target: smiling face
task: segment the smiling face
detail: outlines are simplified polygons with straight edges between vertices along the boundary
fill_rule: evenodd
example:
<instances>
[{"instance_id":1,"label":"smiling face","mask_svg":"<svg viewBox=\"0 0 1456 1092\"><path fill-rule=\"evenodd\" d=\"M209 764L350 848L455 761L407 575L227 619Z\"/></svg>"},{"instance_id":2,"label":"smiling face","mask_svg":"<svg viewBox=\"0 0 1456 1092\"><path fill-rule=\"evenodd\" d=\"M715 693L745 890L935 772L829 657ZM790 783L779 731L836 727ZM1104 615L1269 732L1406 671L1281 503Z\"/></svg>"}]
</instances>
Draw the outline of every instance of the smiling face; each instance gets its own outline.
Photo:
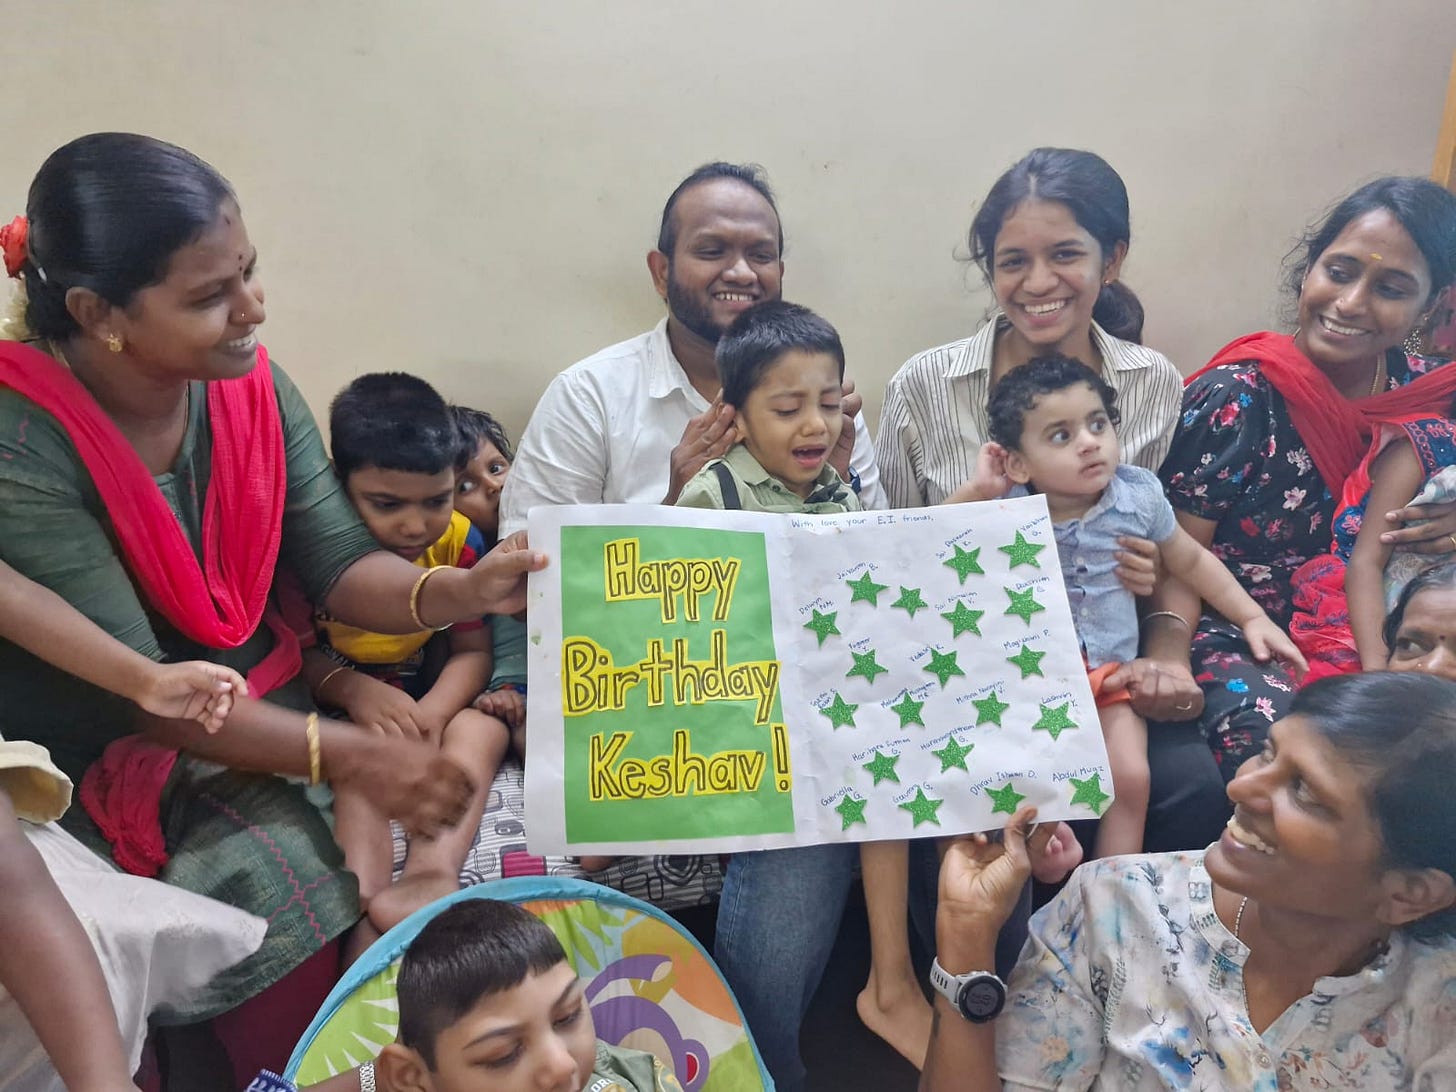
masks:
<instances>
[{"instance_id":1,"label":"smiling face","mask_svg":"<svg viewBox=\"0 0 1456 1092\"><path fill-rule=\"evenodd\" d=\"M1007 476L1020 484L1031 484L1046 497L1056 519L1068 518L1058 508L1091 506L1111 481L1121 456L1116 432L1100 395L1087 383L1079 383L1038 396L1031 409L1024 414L1019 446L1007 452Z\"/></svg>"},{"instance_id":2,"label":"smiling face","mask_svg":"<svg viewBox=\"0 0 1456 1092\"><path fill-rule=\"evenodd\" d=\"M1435 587L1417 592L1408 602L1389 654L1388 670L1395 672L1416 671L1456 680L1456 588Z\"/></svg>"},{"instance_id":3,"label":"smiling face","mask_svg":"<svg viewBox=\"0 0 1456 1092\"><path fill-rule=\"evenodd\" d=\"M237 205L229 199L222 204L216 222L195 240L173 253L162 282L139 290L126 309L112 309L102 326L123 338L126 356L144 371L159 378L194 380L228 379L247 374L257 362L256 328L265 318L263 287L256 272L257 254L248 237Z\"/></svg>"},{"instance_id":4,"label":"smiling face","mask_svg":"<svg viewBox=\"0 0 1456 1092\"><path fill-rule=\"evenodd\" d=\"M454 507L484 534L494 535L498 528L499 499L511 464L490 440L481 440L477 451L457 477Z\"/></svg>"},{"instance_id":5,"label":"smiling face","mask_svg":"<svg viewBox=\"0 0 1456 1092\"><path fill-rule=\"evenodd\" d=\"M780 251L778 218L768 201L750 185L733 179L718 178L698 184L680 194L672 212L677 229L673 255L654 251L648 260L658 291L676 322L709 344L715 344L736 316L758 301L780 299L783 268Z\"/></svg>"},{"instance_id":6,"label":"smiling face","mask_svg":"<svg viewBox=\"0 0 1456 1092\"><path fill-rule=\"evenodd\" d=\"M768 366L737 412L739 436L748 450L766 470L802 498L807 498L837 441L843 426L841 378L838 361L831 354L789 350Z\"/></svg>"},{"instance_id":7,"label":"smiling face","mask_svg":"<svg viewBox=\"0 0 1456 1092\"><path fill-rule=\"evenodd\" d=\"M1298 304L1299 327L1294 343L1323 371L1333 376L1372 366L1383 352L1403 341L1430 302L1432 284L1429 266L1412 238L1390 212L1380 207L1352 220L1311 265L1303 281Z\"/></svg>"},{"instance_id":8,"label":"smiling face","mask_svg":"<svg viewBox=\"0 0 1456 1092\"><path fill-rule=\"evenodd\" d=\"M1367 801L1367 773L1347 760L1314 726L1301 716L1290 716L1272 725L1265 752L1247 761L1227 788L1235 810L1220 840L1208 849L1204 863L1214 882L1264 904L1313 915L1375 922L1381 920L1383 857L1378 823Z\"/></svg>"},{"instance_id":9,"label":"smiling face","mask_svg":"<svg viewBox=\"0 0 1456 1092\"><path fill-rule=\"evenodd\" d=\"M991 260L991 286L1000 305L1029 356L1055 351L1078 357L1089 336L1093 308L1105 280L1116 279L1127 245L1120 242L1112 254L1104 254L1096 239L1080 226L1067 204L1030 198L1017 205L1005 218L996 237Z\"/></svg>"},{"instance_id":10,"label":"smiling face","mask_svg":"<svg viewBox=\"0 0 1456 1092\"><path fill-rule=\"evenodd\" d=\"M420 1087L431 1092L580 1092L595 1066L596 1041L593 1023L580 980L564 961L546 972L530 975L516 987L488 996L435 1038L435 1070L424 1074Z\"/></svg>"},{"instance_id":11,"label":"smiling face","mask_svg":"<svg viewBox=\"0 0 1456 1092\"><path fill-rule=\"evenodd\" d=\"M357 469L348 475L345 486L348 497L370 532L382 547L412 562L443 536L451 520L455 490L455 472L451 466L434 475L367 466Z\"/></svg>"}]
</instances>

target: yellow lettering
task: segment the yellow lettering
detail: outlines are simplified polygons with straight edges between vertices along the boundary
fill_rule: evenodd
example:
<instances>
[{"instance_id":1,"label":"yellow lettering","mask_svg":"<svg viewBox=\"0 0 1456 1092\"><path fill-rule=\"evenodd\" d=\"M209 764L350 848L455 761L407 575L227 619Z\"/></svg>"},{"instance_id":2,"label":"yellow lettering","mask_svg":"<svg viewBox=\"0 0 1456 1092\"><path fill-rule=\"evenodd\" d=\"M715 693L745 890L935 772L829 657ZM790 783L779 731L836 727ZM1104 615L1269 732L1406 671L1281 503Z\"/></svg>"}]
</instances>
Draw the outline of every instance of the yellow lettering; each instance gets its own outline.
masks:
<instances>
[{"instance_id":1,"label":"yellow lettering","mask_svg":"<svg viewBox=\"0 0 1456 1092\"><path fill-rule=\"evenodd\" d=\"M677 621L680 599L683 616L690 622L700 622L702 598L714 595L713 620L722 622L727 620L741 560L733 558L670 559L644 562L640 556L641 547L639 539L618 539L604 545L604 594L607 602L657 599L659 603L661 618L664 623Z\"/></svg>"},{"instance_id":2,"label":"yellow lettering","mask_svg":"<svg viewBox=\"0 0 1456 1092\"><path fill-rule=\"evenodd\" d=\"M615 732L603 748L603 736L597 733L590 738L590 750L588 790L590 800L624 799L622 788L615 778L612 767L631 738L631 733Z\"/></svg>"},{"instance_id":3,"label":"yellow lettering","mask_svg":"<svg viewBox=\"0 0 1456 1092\"><path fill-rule=\"evenodd\" d=\"M572 637L564 640L562 646L562 690L563 712L564 716L579 716L606 710L620 711L625 708L627 695L643 676L639 665L616 667L610 652L586 637Z\"/></svg>"},{"instance_id":4,"label":"yellow lettering","mask_svg":"<svg viewBox=\"0 0 1456 1092\"><path fill-rule=\"evenodd\" d=\"M621 757L633 733L615 732L608 739L597 733L590 738L589 793L592 800L635 800L757 792L766 771L768 759L764 752L755 750L726 750L706 756L692 751L690 730L680 729L674 732L671 753L643 759Z\"/></svg>"}]
</instances>

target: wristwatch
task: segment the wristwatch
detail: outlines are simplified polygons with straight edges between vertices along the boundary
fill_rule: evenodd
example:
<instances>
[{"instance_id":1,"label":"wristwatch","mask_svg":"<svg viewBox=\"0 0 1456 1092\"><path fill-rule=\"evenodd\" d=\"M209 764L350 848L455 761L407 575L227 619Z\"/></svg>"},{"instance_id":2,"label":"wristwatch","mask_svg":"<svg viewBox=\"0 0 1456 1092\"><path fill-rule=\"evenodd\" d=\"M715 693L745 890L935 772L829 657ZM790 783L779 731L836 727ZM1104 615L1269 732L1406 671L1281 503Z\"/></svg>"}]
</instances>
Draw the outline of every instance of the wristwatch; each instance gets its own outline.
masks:
<instances>
[{"instance_id":1,"label":"wristwatch","mask_svg":"<svg viewBox=\"0 0 1456 1092\"><path fill-rule=\"evenodd\" d=\"M992 971L973 971L957 975L946 972L935 958L931 965L930 982L935 991L947 999L965 1019L974 1023L986 1023L995 1018L1003 1009L1007 994L1005 982Z\"/></svg>"}]
</instances>

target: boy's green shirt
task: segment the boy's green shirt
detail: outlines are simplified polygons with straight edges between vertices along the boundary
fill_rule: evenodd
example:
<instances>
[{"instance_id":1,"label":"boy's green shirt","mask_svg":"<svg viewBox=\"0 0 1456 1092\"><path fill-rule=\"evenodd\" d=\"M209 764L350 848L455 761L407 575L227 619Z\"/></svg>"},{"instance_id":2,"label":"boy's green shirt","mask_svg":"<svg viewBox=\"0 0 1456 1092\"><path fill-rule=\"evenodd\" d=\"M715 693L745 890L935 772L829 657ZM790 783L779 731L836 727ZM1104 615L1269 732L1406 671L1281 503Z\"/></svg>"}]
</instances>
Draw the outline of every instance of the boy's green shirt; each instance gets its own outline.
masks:
<instances>
[{"instance_id":1,"label":"boy's green shirt","mask_svg":"<svg viewBox=\"0 0 1456 1092\"><path fill-rule=\"evenodd\" d=\"M738 488L741 510L790 514L816 514L862 510L858 498L828 463L823 467L808 498L801 498L763 468L741 442L729 449L722 459L707 464L685 485L676 502L677 506L721 510L725 509L722 487L715 467L719 462L726 467Z\"/></svg>"}]
</instances>

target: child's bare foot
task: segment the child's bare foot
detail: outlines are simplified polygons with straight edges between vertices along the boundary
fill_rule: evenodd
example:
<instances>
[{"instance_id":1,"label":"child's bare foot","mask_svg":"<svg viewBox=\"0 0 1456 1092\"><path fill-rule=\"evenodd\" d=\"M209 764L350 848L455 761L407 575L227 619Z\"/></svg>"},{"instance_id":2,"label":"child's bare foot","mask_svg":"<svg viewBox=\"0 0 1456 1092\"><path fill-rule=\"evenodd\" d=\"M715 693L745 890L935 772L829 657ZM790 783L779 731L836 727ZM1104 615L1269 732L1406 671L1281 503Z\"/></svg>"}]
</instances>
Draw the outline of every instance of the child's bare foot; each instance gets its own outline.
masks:
<instances>
[{"instance_id":1,"label":"child's bare foot","mask_svg":"<svg viewBox=\"0 0 1456 1092\"><path fill-rule=\"evenodd\" d=\"M594 873L609 867L617 859L613 856L585 856L577 859L583 870Z\"/></svg>"},{"instance_id":2,"label":"child's bare foot","mask_svg":"<svg viewBox=\"0 0 1456 1092\"><path fill-rule=\"evenodd\" d=\"M458 876L432 872L421 872L413 874L404 874L395 884L373 896L367 911L368 921L383 934L414 912L447 895L452 894L460 888Z\"/></svg>"},{"instance_id":3,"label":"child's bare foot","mask_svg":"<svg viewBox=\"0 0 1456 1092\"><path fill-rule=\"evenodd\" d=\"M1032 874L1037 881L1047 884L1060 883L1083 860L1083 847L1066 823L1059 823L1052 837L1041 854L1033 855L1031 862Z\"/></svg>"},{"instance_id":4,"label":"child's bare foot","mask_svg":"<svg viewBox=\"0 0 1456 1092\"><path fill-rule=\"evenodd\" d=\"M931 1031L933 1012L931 1005L914 981L909 980L892 988L878 984L872 972L870 981L856 998L856 1010L864 1025L890 1045L919 1070L924 1066Z\"/></svg>"}]
</instances>

